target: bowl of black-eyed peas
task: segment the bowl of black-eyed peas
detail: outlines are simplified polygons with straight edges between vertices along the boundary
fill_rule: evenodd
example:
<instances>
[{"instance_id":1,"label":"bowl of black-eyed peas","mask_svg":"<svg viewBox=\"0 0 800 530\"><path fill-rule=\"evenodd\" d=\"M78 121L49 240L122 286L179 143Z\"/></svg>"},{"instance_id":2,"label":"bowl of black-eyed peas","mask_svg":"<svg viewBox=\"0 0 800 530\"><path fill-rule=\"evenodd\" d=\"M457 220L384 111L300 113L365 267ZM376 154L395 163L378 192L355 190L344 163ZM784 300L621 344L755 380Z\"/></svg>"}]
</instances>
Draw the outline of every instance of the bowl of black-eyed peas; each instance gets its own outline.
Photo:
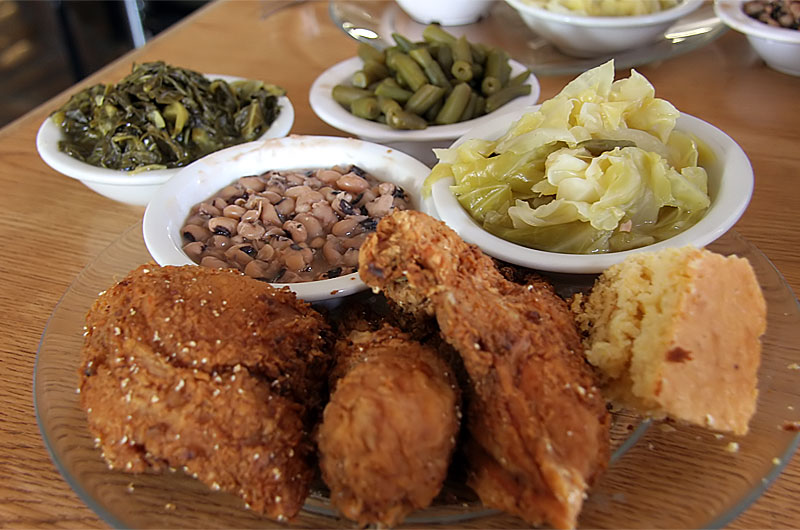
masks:
<instances>
[{"instance_id":1,"label":"bowl of black-eyed peas","mask_svg":"<svg viewBox=\"0 0 800 530\"><path fill-rule=\"evenodd\" d=\"M185 167L165 185L147 207L143 221L144 240L149 253L159 265L192 265L235 269L246 275L281 287L286 286L307 302L315 302L343 297L366 288L357 273L359 248L381 219L395 210L422 209L419 188L430 171L425 165L408 155L385 146L351 138L293 135L285 138L246 143L211 154Z\"/></svg>"},{"instance_id":2,"label":"bowl of black-eyed peas","mask_svg":"<svg viewBox=\"0 0 800 530\"><path fill-rule=\"evenodd\" d=\"M309 99L313 111L329 125L371 142L386 144L408 153L429 164L436 161L431 149L447 146L464 133L499 113L520 110L533 104L538 100L540 89L538 80L525 66L511 59L505 50L454 36L436 24L430 24L423 32L422 40L412 41L399 34L392 34L395 45L380 50L367 43L360 43L357 56L334 65L317 78L310 89Z\"/></svg>"}]
</instances>

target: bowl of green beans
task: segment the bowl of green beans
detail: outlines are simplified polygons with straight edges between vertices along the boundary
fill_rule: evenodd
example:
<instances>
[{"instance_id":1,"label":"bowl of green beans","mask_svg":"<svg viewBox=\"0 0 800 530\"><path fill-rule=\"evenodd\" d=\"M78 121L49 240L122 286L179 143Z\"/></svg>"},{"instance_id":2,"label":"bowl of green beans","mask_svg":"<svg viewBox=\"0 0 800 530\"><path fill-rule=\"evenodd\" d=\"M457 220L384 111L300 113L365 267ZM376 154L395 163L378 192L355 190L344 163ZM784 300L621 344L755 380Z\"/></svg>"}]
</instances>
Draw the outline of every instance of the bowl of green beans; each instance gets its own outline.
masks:
<instances>
[{"instance_id":1,"label":"bowl of green beans","mask_svg":"<svg viewBox=\"0 0 800 530\"><path fill-rule=\"evenodd\" d=\"M457 38L433 23L426 27L421 41L413 42L399 34L392 34L396 45L380 50L364 42L359 45L357 56L334 65L317 78L310 89L309 99L313 111L329 125L366 140L387 145L412 155L429 164L435 163L432 148L446 147L467 131L492 118L496 113L520 110L537 102L540 91L538 80L525 66L511 59L505 50L468 41L464 36Z\"/></svg>"}]
</instances>

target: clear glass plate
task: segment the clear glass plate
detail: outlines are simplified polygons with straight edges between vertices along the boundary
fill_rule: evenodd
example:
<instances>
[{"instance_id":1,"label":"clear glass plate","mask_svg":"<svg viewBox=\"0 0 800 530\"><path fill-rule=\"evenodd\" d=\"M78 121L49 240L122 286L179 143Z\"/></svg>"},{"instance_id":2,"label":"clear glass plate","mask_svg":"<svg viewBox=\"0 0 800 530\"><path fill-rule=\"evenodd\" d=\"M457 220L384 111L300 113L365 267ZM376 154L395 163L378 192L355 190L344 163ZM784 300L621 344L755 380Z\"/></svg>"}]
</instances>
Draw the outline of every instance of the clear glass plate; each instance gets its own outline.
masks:
<instances>
[{"instance_id":1,"label":"clear glass plate","mask_svg":"<svg viewBox=\"0 0 800 530\"><path fill-rule=\"evenodd\" d=\"M447 27L448 31L458 36L466 35L468 39L496 45L508 51L512 58L524 64L536 75L555 75L579 73L605 62L612 56L585 59L573 57L563 54L527 26L515 10L504 1L496 1L488 15L474 24ZM381 47L393 44L390 33L397 32L413 40L420 40L425 25L416 22L403 12L394 1L330 0L329 11L333 22L352 38ZM713 41L728 29L714 14L712 2L706 2L696 11L680 19L665 32L664 38L648 46L614 55L615 66L621 70L680 55Z\"/></svg>"},{"instance_id":2,"label":"clear glass plate","mask_svg":"<svg viewBox=\"0 0 800 530\"><path fill-rule=\"evenodd\" d=\"M800 359L800 312L794 294L766 257L739 235L731 231L710 247L723 254L734 253L749 259L756 272L768 303L768 333L764 336L758 408L747 437L722 437L703 429L681 425L644 422L625 412L616 412L612 436L615 452L608 470L591 491L579 521L580 527L605 528L649 528L722 527L754 501L775 479L798 445L799 433L782 429L784 422L800 420L800 372L789 367ZM181 472L134 475L109 470L94 446L75 390L78 384L79 353L83 340L84 315L100 291L107 288L138 265L150 261L141 236L141 225L134 225L105 250L80 273L56 307L43 334L37 356L34 379L34 395L37 418L45 444L62 475L88 506L113 527L266 527L278 525L243 508L243 503L232 495L213 491ZM450 479L432 507L411 515L405 525L435 524L444 527L525 527L520 519L482 507L464 484L456 461ZM350 522L336 517L329 505L324 487L316 487L292 527L354 527ZM593 277L562 275L550 277L564 295L589 286ZM737 453L726 450L731 440L740 444Z\"/></svg>"}]
</instances>

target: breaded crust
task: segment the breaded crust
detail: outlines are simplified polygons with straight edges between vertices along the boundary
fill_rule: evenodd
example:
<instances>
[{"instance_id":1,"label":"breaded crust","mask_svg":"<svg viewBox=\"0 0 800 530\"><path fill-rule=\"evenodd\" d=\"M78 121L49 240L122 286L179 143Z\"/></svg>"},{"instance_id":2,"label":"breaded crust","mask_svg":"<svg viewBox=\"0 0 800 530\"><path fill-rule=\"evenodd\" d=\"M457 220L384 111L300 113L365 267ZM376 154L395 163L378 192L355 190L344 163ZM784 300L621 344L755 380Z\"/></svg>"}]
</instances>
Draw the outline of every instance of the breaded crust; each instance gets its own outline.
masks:
<instances>
[{"instance_id":1,"label":"breaded crust","mask_svg":"<svg viewBox=\"0 0 800 530\"><path fill-rule=\"evenodd\" d=\"M255 510L278 520L293 517L303 505L313 473L313 447L306 432L321 401L330 357L324 353L326 325L321 316L287 290L279 290L235 272L198 267L163 267L148 264L135 270L98 298L88 313L80 374L81 403L88 413L89 426L111 468L134 472L167 467L183 469L213 488L239 494Z\"/></svg>"}]
</instances>

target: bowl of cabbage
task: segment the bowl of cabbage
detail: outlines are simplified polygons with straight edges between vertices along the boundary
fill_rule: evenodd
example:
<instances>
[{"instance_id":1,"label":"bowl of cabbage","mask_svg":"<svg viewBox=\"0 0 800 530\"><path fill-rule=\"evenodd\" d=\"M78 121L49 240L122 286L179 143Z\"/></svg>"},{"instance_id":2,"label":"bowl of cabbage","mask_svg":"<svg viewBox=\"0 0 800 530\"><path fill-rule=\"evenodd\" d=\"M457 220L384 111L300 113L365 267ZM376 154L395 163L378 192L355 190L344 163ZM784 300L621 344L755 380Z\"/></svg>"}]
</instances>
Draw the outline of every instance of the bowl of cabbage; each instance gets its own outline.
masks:
<instances>
[{"instance_id":1,"label":"bowl of cabbage","mask_svg":"<svg viewBox=\"0 0 800 530\"><path fill-rule=\"evenodd\" d=\"M565 54L577 57L600 57L645 46L663 37L670 26L702 5L703 0L608 0L601 2L590 0L505 0L517 11L524 22L536 33L548 41Z\"/></svg>"},{"instance_id":2,"label":"bowl of cabbage","mask_svg":"<svg viewBox=\"0 0 800 530\"><path fill-rule=\"evenodd\" d=\"M742 149L726 134L707 122L677 111L669 102L655 97L652 85L634 70L629 78L614 81L614 69L611 61L577 77L555 97L523 113L500 116L460 137L450 148L436 151L439 161L424 184L425 210L448 224L464 238L498 259L533 269L566 273L598 273L636 251L691 245L703 247L727 232L743 214L751 198L754 181L750 161Z\"/></svg>"}]
</instances>

